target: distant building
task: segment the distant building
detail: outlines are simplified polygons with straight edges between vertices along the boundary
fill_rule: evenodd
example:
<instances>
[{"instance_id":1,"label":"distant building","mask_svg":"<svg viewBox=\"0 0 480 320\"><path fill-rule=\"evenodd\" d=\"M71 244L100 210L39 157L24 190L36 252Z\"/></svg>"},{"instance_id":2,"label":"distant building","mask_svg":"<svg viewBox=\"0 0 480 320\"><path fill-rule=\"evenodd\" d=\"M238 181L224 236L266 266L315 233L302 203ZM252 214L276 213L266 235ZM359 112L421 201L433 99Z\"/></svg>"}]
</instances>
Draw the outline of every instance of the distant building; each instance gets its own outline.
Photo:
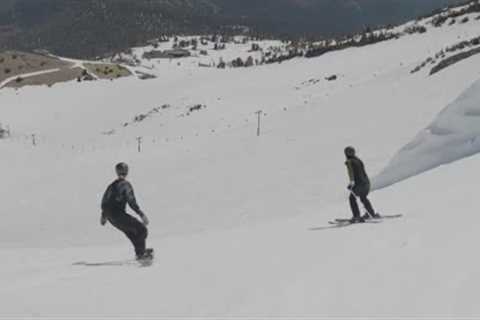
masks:
<instances>
[{"instance_id":1,"label":"distant building","mask_svg":"<svg viewBox=\"0 0 480 320\"><path fill-rule=\"evenodd\" d=\"M156 48L159 46L159 40L157 39L151 39L147 41L147 44L152 46Z\"/></svg>"}]
</instances>

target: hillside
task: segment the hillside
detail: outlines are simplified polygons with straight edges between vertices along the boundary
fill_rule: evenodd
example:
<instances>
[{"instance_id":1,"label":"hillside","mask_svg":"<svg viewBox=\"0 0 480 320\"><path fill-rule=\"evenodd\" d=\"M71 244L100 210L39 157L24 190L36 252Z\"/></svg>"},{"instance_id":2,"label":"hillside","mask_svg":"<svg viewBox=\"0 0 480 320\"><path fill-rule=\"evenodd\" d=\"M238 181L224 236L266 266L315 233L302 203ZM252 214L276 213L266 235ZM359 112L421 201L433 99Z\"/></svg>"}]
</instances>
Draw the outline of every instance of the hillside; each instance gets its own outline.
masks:
<instances>
[{"instance_id":1,"label":"hillside","mask_svg":"<svg viewBox=\"0 0 480 320\"><path fill-rule=\"evenodd\" d=\"M444 60L480 47L480 13L456 10L395 27L403 36L369 45L348 47L311 58L300 58L248 68L199 68L200 56L174 60L143 59L131 69L151 72L157 77L146 82L130 76L116 81L69 82L47 87L4 88L0 92L0 122L10 133L0 140L3 169L0 189L2 220L0 227L0 302L0 317L11 319L34 318L262 318L475 318L480 312L476 291L480 282L480 260L476 255L480 206L475 195L479 158L480 54L468 55L436 73L430 71ZM154 265L144 268L132 260L133 252L127 239L110 225L100 227L100 203L103 191L114 178L113 166L122 160L131 165L130 177L140 205L151 220L148 244L156 249ZM354 144L377 188L370 196L375 208L384 215L403 214L402 218L334 229L327 221L349 216L343 148ZM250 54L245 44L228 47L214 58ZM257 136L257 112L261 110L261 133ZM151 47L137 47L131 53L139 55ZM409 33L402 30L421 27L426 31ZM466 223L456 223L452 216L459 214Z\"/></svg>"},{"instance_id":2,"label":"hillside","mask_svg":"<svg viewBox=\"0 0 480 320\"><path fill-rule=\"evenodd\" d=\"M0 48L26 50L39 49L47 49L56 54L73 57L90 58L142 44L149 39L165 35L185 33L193 34L212 33L230 33L236 31L235 27L239 25L248 26L252 33L277 37L299 38L306 36L317 38L334 36L361 31L367 27L382 24L395 24L458 1L452 0L425 0L420 2L412 0L394 0L386 2L382 0L342 1L325 0L319 1L269 0L258 1L214 0L191 1L187 0L171 0L167 1L153 0L87 0L83 1L69 0L9 0L0 2Z\"/></svg>"},{"instance_id":3,"label":"hillside","mask_svg":"<svg viewBox=\"0 0 480 320\"><path fill-rule=\"evenodd\" d=\"M369 26L372 27L380 25L397 24L427 13L461 1L437 0L424 0L420 1L410 0L392 0L388 1L370 0L323 0L319 1L315 0L268 0L264 1L246 0L240 2L235 0L217 0L224 15L233 18L241 16L243 23L253 26L257 29L277 35L300 35L329 37L359 32Z\"/></svg>"}]
</instances>

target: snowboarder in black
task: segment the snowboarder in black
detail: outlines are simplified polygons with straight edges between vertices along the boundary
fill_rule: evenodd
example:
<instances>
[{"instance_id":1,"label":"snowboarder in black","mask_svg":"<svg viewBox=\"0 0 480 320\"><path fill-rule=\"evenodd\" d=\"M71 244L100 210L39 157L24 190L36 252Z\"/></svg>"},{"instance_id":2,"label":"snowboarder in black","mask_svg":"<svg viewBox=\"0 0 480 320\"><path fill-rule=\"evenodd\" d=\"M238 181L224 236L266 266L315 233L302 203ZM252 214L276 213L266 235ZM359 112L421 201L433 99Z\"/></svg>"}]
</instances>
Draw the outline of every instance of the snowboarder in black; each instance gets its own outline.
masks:
<instances>
[{"instance_id":1,"label":"snowboarder in black","mask_svg":"<svg viewBox=\"0 0 480 320\"><path fill-rule=\"evenodd\" d=\"M143 213L137 203L132 186L126 179L129 169L127 164L123 163L118 163L115 168L118 177L114 182L110 184L103 196L101 207L102 208L101 221L102 226L109 222L115 227L121 231L127 236L134 246L137 259L142 259L150 256L154 253L152 249L146 249L146 240L148 233L147 226L149 223L147 216ZM141 222L125 212L127 203L134 212L141 218Z\"/></svg>"},{"instance_id":2,"label":"snowboarder in black","mask_svg":"<svg viewBox=\"0 0 480 320\"><path fill-rule=\"evenodd\" d=\"M351 192L349 199L350 205L353 215L352 222L365 222L365 219L374 218L378 218L380 217L373 208L371 203L367 197L370 191L370 181L365 169L363 162L356 156L356 150L352 147L347 147L345 150L345 155L347 159L345 163L347 167L350 181L348 188ZM359 197L367 212L367 214L362 217L357 203L357 197Z\"/></svg>"}]
</instances>

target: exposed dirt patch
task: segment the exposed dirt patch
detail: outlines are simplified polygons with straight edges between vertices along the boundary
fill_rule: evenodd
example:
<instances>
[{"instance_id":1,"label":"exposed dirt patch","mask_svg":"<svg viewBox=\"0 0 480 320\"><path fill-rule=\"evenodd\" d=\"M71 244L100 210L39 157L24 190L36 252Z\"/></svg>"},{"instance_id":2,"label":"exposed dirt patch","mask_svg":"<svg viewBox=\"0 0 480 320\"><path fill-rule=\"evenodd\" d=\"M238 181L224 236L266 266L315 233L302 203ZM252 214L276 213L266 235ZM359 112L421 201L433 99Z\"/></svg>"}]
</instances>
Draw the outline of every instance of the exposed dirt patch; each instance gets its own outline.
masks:
<instances>
[{"instance_id":1,"label":"exposed dirt patch","mask_svg":"<svg viewBox=\"0 0 480 320\"><path fill-rule=\"evenodd\" d=\"M8 83L5 87L16 88L20 88L26 86L33 86L44 85L51 86L57 83L66 82L78 79L80 77L82 77L83 69L79 67L75 68L66 68L59 71L54 72L25 78L18 78Z\"/></svg>"},{"instance_id":2,"label":"exposed dirt patch","mask_svg":"<svg viewBox=\"0 0 480 320\"><path fill-rule=\"evenodd\" d=\"M127 77L132 75L130 71L124 67L120 65L116 64L103 64L83 63L84 67L88 70L88 72L93 74L97 77L101 79L115 79L123 77Z\"/></svg>"},{"instance_id":3,"label":"exposed dirt patch","mask_svg":"<svg viewBox=\"0 0 480 320\"><path fill-rule=\"evenodd\" d=\"M480 54L480 48L476 48L465 52L459 53L443 60L434 67L432 69L430 73L430 75L432 75L448 67L461 61L469 58L475 55Z\"/></svg>"},{"instance_id":4,"label":"exposed dirt patch","mask_svg":"<svg viewBox=\"0 0 480 320\"><path fill-rule=\"evenodd\" d=\"M58 59L37 54L28 53L12 51L9 51L0 53L0 82L12 77L19 75L42 71L45 70L61 68L69 68L73 64Z\"/></svg>"},{"instance_id":5,"label":"exposed dirt patch","mask_svg":"<svg viewBox=\"0 0 480 320\"><path fill-rule=\"evenodd\" d=\"M60 58L53 57L37 53L29 53L13 51L0 52L0 86L3 87L17 88L35 85L45 85L50 86L60 82L74 81L78 79L83 80L107 79L111 80L132 75L128 69L118 64L98 63L91 62L82 64L73 62L65 61Z\"/></svg>"}]
</instances>

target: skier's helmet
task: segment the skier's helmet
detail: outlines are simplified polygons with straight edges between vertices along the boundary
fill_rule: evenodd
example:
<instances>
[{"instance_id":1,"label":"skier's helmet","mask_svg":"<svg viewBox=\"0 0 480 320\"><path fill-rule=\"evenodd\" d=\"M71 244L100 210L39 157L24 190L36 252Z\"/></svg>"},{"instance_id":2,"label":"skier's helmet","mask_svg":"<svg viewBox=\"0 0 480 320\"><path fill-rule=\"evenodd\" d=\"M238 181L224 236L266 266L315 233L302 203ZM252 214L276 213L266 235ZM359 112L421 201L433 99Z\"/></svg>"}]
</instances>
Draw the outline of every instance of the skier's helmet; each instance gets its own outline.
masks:
<instances>
[{"instance_id":1,"label":"skier's helmet","mask_svg":"<svg viewBox=\"0 0 480 320\"><path fill-rule=\"evenodd\" d=\"M123 163L119 163L115 166L115 170L118 176L124 176L124 177L128 175L129 168L127 164L122 162Z\"/></svg>"},{"instance_id":2,"label":"skier's helmet","mask_svg":"<svg viewBox=\"0 0 480 320\"><path fill-rule=\"evenodd\" d=\"M350 147L346 147L344 151L346 157L354 157L356 153L355 149L353 147L349 146Z\"/></svg>"}]
</instances>

